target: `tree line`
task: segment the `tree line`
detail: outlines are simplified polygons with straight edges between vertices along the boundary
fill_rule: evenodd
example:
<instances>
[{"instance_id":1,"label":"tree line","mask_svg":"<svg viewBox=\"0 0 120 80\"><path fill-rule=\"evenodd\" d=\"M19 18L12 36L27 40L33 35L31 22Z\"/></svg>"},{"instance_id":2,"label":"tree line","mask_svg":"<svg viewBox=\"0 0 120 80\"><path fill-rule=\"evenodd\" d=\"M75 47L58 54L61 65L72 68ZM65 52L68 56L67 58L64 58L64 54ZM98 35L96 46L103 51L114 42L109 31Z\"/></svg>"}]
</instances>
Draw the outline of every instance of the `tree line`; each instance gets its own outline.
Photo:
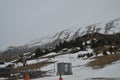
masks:
<instances>
[{"instance_id":1,"label":"tree line","mask_svg":"<svg viewBox=\"0 0 120 80\"><path fill-rule=\"evenodd\" d=\"M108 38L107 39L107 35L102 35L101 37L97 36L95 40L95 37L89 37L88 39L88 35L85 36L79 37L75 39L70 41L66 41L66 40L62 42L62 40L59 44L55 44L57 45L51 49L49 48L43 49L37 48L35 51L35 55L36 59L37 57L45 55L51 52L57 52L61 50L61 49L68 48L68 49L71 48L79 47L81 51L82 50L85 50L86 47L89 46L94 49L95 48L100 46L109 45L116 45L120 44L119 38L113 40L113 36L112 36ZM87 43L87 41L90 41L90 43Z\"/></svg>"}]
</instances>

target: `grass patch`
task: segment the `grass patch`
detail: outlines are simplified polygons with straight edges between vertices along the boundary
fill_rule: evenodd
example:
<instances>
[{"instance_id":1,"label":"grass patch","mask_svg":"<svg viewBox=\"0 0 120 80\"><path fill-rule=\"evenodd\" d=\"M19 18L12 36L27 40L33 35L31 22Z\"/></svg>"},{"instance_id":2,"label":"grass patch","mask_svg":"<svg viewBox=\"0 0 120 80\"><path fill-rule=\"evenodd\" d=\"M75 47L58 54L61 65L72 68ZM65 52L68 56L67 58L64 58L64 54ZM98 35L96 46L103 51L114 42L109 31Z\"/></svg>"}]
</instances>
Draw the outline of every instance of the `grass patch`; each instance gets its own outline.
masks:
<instances>
[{"instance_id":1,"label":"grass patch","mask_svg":"<svg viewBox=\"0 0 120 80\"><path fill-rule=\"evenodd\" d=\"M111 64L111 63L116 61L120 59L120 54L112 54L110 55L104 56L96 57L94 61L89 62L87 65L88 67L97 68L101 68L109 64Z\"/></svg>"},{"instance_id":2,"label":"grass patch","mask_svg":"<svg viewBox=\"0 0 120 80\"><path fill-rule=\"evenodd\" d=\"M13 73L14 72L27 71L30 70L39 69L43 67L44 66L54 63L55 62L50 62L44 61L39 63L33 64L32 64L24 66L19 67L15 69L13 69Z\"/></svg>"}]
</instances>

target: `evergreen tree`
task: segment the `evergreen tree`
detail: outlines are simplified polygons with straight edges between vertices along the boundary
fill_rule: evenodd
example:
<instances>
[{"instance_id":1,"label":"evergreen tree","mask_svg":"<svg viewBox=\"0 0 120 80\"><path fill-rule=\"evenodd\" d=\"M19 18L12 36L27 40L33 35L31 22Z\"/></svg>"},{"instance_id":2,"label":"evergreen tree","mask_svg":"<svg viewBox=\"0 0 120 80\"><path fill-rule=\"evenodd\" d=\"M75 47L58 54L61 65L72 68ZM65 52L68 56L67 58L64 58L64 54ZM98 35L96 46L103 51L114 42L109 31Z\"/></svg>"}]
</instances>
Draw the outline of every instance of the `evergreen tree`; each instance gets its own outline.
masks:
<instances>
[{"instance_id":1,"label":"evergreen tree","mask_svg":"<svg viewBox=\"0 0 120 80\"><path fill-rule=\"evenodd\" d=\"M44 55L48 54L50 51L47 49L45 49Z\"/></svg>"},{"instance_id":2,"label":"evergreen tree","mask_svg":"<svg viewBox=\"0 0 120 80\"><path fill-rule=\"evenodd\" d=\"M101 46L105 45L105 41L103 40L97 40L95 44L95 47Z\"/></svg>"},{"instance_id":3,"label":"evergreen tree","mask_svg":"<svg viewBox=\"0 0 120 80\"><path fill-rule=\"evenodd\" d=\"M38 57L43 55L41 49L39 48L35 50L35 57L38 58Z\"/></svg>"},{"instance_id":4,"label":"evergreen tree","mask_svg":"<svg viewBox=\"0 0 120 80\"><path fill-rule=\"evenodd\" d=\"M106 51L103 51L103 55L108 55Z\"/></svg>"},{"instance_id":5,"label":"evergreen tree","mask_svg":"<svg viewBox=\"0 0 120 80\"><path fill-rule=\"evenodd\" d=\"M112 54L113 50L113 49L110 45L109 50L110 54Z\"/></svg>"},{"instance_id":6,"label":"evergreen tree","mask_svg":"<svg viewBox=\"0 0 120 80\"><path fill-rule=\"evenodd\" d=\"M91 42L91 48L95 48L100 44L96 43L96 41L92 39Z\"/></svg>"},{"instance_id":7,"label":"evergreen tree","mask_svg":"<svg viewBox=\"0 0 120 80\"><path fill-rule=\"evenodd\" d=\"M59 47L57 43L54 50L56 53L59 49Z\"/></svg>"},{"instance_id":8,"label":"evergreen tree","mask_svg":"<svg viewBox=\"0 0 120 80\"><path fill-rule=\"evenodd\" d=\"M61 50L63 47L63 45L61 41L59 44L58 50Z\"/></svg>"}]
</instances>

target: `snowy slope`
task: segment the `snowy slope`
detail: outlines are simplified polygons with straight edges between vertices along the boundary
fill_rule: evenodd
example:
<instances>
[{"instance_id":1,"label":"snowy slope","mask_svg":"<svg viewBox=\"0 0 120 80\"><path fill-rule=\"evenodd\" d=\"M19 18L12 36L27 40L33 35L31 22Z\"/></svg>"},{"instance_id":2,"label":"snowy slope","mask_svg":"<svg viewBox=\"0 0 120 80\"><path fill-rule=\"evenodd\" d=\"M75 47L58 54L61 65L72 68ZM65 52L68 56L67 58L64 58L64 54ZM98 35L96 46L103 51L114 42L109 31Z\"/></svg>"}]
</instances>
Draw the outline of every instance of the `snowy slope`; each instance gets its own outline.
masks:
<instances>
[{"instance_id":1,"label":"snowy slope","mask_svg":"<svg viewBox=\"0 0 120 80\"><path fill-rule=\"evenodd\" d=\"M82 36L86 34L98 32L99 33L106 34L110 34L119 33L120 31L120 19L117 19L107 22L94 24L86 26L79 26L73 27L69 29L64 30L55 34L51 36L52 35L48 36L38 39L32 41L27 44L26 45L30 47L34 46L45 45L46 43L46 45L48 44L49 45L56 42L57 44L57 40L59 43L59 41L63 41L65 40L69 41L76 38L80 36Z\"/></svg>"},{"instance_id":2,"label":"snowy slope","mask_svg":"<svg viewBox=\"0 0 120 80\"><path fill-rule=\"evenodd\" d=\"M53 76L39 78L33 79L30 80L58 80L59 78L60 77L56 75L57 69L57 63L62 62L68 62L72 63L72 69L73 75L65 75L61 76L63 77L63 80L92 80L91 78L119 78L115 80L119 80L120 78L120 61L115 62L110 65L107 65L106 67L98 69L92 69L91 67L87 67L86 64L89 62L95 60L91 58L87 59L83 59L77 58L78 54L84 54L89 52L90 54L93 50L90 48L88 48L87 51L80 51L76 53L72 54L70 54L60 55L54 58L48 59L47 58L43 59L39 59L39 61L43 61L46 60L51 61L55 61L55 63L53 64L48 65L41 68L42 71L50 71L46 74L48 75L52 75ZM36 58L35 60L27 61L29 64L33 64L37 62L36 60L37 60ZM56 55L56 53L55 53L49 53L51 54L45 56ZM103 79L99 79L101 80Z\"/></svg>"},{"instance_id":3,"label":"snowy slope","mask_svg":"<svg viewBox=\"0 0 120 80\"><path fill-rule=\"evenodd\" d=\"M68 62L72 63L72 69L73 75L63 75L62 78L63 76L63 80L90 80L92 78L119 78L119 79L115 79L118 80L120 79L120 64L120 60L111 64L112 65L107 65L106 67L98 69L92 69L91 67L87 67L86 64L89 63L89 62L95 60L91 58L87 59L82 59L77 57L79 53L80 54L84 54L93 52L94 51L90 48L87 48L86 51L80 51L76 53L72 54L66 54L57 56L54 58L49 58L51 59L46 58L42 59L42 58L32 60L28 60L27 62L28 66L30 64L40 63L38 62L46 61L50 62L52 61L56 63L50 64L41 68L42 71L50 71L46 74L48 75L52 75L53 76L39 78L33 79L30 80L58 80L59 78L60 77L56 75L57 69L57 63L62 62ZM42 57L45 57L53 55L59 54L61 53L58 53L52 52L48 54ZM21 64L19 65L20 64L16 65L16 67L21 66L22 66ZM11 62L4 64L6 65L10 63ZM97 55L100 56L102 55ZM2 68L2 65L1 66Z\"/></svg>"},{"instance_id":4,"label":"snowy slope","mask_svg":"<svg viewBox=\"0 0 120 80\"><path fill-rule=\"evenodd\" d=\"M73 68L73 75L63 76L62 75L63 79L64 80L88 80L86 79L90 80L90 78L116 78L120 78L120 69L119 65L120 67L120 62L116 62L116 64L112 65L110 65L102 69L98 70L92 70L91 68L87 68L83 66L79 67ZM58 80L59 78L59 76L53 76L51 77L47 77L35 79L32 80ZM118 80L120 79L115 79ZM101 80L103 79L99 79ZM111 80L113 79L109 79Z\"/></svg>"},{"instance_id":5,"label":"snowy slope","mask_svg":"<svg viewBox=\"0 0 120 80\"><path fill-rule=\"evenodd\" d=\"M86 79L90 80L92 78L120 78L120 61L115 62L112 64L100 69L92 69L91 67L87 67L84 65L91 61L95 59L81 59L77 58L78 53L79 54L90 52L92 52L92 49L87 49L87 51L81 51L74 54L70 54L62 55L56 57L48 61L56 61L56 63L52 64L49 65L42 68L41 69L42 71L46 71L50 70L51 71L46 74L51 75L53 75L49 77L45 77L36 79L31 79L34 80L58 80L59 78L60 77L56 75L57 67L56 69L57 63L62 62L70 62L72 63L72 67L73 75L65 75L61 76L63 77L63 80L88 80ZM51 55L53 54L55 53L51 53Z\"/></svg>"}]
</instances>

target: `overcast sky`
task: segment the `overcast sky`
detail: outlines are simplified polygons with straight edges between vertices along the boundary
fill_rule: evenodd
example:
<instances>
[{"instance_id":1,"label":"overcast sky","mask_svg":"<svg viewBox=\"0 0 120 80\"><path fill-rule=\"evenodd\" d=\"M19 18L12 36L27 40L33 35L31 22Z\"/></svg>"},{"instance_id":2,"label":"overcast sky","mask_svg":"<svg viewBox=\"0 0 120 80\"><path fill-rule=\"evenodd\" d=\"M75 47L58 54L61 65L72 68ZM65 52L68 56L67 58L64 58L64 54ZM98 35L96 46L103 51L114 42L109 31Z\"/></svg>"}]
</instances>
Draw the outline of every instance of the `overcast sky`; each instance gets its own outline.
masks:
<instances>
[{"instance_id":1,"label":"overcast sky","mask_svg":"<svg viewBox=\"0 0 120 80\"><path fill-rule=\"evenodd\" d=\"M93 24L94 23L106 21L118 18L120 18L120 0L0 0L0 49L2 49L10 45L16 45L23 44L40 37L57 32L67 28L76 26L77 25Z\"/></svg>"}]
</instances>

